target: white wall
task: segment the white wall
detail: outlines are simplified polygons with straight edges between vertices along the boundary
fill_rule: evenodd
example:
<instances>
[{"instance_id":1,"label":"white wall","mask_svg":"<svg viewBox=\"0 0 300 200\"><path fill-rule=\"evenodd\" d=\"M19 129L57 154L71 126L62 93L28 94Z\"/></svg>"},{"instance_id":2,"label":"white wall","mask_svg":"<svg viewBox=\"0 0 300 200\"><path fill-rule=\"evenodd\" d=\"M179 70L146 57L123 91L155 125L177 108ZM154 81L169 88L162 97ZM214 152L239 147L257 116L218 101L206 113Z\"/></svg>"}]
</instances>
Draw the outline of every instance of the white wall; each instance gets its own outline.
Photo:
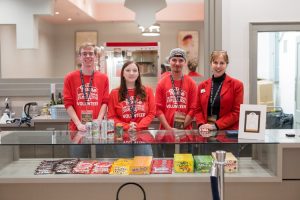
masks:
<instances>
[{"instance_id":1,"label":"white wall","mask_svg":"<svg viewBox=\"0 0 300 200\"><path fill-rule=\"evenodd\" d=\"M249 102L249 22L277 22L300 21L300 14L299 9L300 5L300 1L296 0L284 0L286 1L278 0L253 0L249 1L243 0L223 0L222 3L222 48L228 51L230 58L230 65L228 68L228 73L234 77L244 81L245 89L245 102Z\"/></svg>"},{"instance_id":2,"label":"white wall","mask_svg":"<svg viewBox=\"0 0 300 200\"><path fill-rule=\"evenodd\" d=\"M49 15L53 14L53 0L26 0L26 3L22 0L0 0L0 24L16 24L17 28L16 29L16 33L17 37L16 44L19 49L27 49L38 48L38 18L35 18L34 15Z\"/></svg>"}]
</instances>

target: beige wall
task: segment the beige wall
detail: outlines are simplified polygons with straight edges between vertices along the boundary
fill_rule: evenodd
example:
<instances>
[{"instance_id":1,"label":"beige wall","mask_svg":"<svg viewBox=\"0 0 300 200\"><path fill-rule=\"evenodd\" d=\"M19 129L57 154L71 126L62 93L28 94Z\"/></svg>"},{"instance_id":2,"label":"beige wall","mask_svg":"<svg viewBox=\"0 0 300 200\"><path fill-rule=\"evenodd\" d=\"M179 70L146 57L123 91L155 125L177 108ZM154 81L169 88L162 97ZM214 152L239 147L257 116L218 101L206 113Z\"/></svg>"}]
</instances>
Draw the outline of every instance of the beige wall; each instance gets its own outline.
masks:
<instances>
[{"instance_id":1,"label":"beige wall","mask_svg":"<svg viewBox=\"0 0 300 200\"><path fill-rule=\"evenodd\" d=\"M75 32L77 31L96 30L98 33L98 37L99 45L101 45L105 42L135 42L152 41L156 41L160 42L161 46L161 58L165 58L168 54L171 49L177 47L177 37L178 31L183 30L195 30L199 31L200 39L200 45L199 49L201 63L201 69L203 69L203 51L204 47L203 45L204 37L203 22L171 22L160 23L161 27L161 36L157 37L145 37L140 34L138 30L137 25L133 22L101 22L103 23L80 25L72 25L68 26L64 25L56 26L55 29L55 45L56 49L54 54L55 56L54 65L56 74L54 75L59 76L66 73L74 68L74 50Z\"/></svg>"},{"instance_id":2,"label":"beige wall","mask_svg":"<svg viewBox=\"0 0 300 200\"><path fill-rule=\"evenodd\" d=\"M91 24L69 25L51 25L44 22L40 22L39 29L39 49L33 50L24 50L16 49L15 25L0 25L1 64L1 78L43 78L62 77L68 72L76 68L74 67L75 31L83 31L96 30L98 33L99 46L108 41L112 42L115 41L127 42L158 41L161 45L161 57L163 62L171 49L177 47L177 37L178 31L184 31L188 30L193 31L199 31L200 41L199 49L200 63L200 72L203 72L204 62L203 64L204 37L203 22L161 22L161 36L157 37L143 37L139 32L137 26L134 22L106 22Z\"/></svg>"},{"instance_id":3,"label":"beige wall","mask_svg":"<svg viewBox=\"0 0 300 200\"><path fill-rule=\"evenodd\" d=\"M16 25L0 25L0 36L1 68L1 78L44 78L53 76L52 68L53 64L53 27L50 25L41 22L39 30L39 49L16 49Z\"/></svg>"}]
</instances>

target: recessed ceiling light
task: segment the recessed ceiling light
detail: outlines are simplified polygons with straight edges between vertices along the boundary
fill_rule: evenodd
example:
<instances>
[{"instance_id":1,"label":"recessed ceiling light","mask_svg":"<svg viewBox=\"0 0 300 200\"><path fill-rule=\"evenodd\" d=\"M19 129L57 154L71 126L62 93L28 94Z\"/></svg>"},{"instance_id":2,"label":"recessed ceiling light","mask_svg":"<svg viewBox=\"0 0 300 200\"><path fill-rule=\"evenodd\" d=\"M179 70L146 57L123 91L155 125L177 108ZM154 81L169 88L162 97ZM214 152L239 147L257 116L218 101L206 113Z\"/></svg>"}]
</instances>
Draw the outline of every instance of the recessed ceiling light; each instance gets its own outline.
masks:
<instances>
[{"instance_id":1,"label":"recessed ceiling light","mask_svg":"<svg viewBox=\"0 0 300 200\"><path fill-rule=\"evenodd\" d=\"M57 11L54 13L57 15L61 14Z\"/></svg>"},{"instance_id":2,"label":"recessed ceiling light","mask_svg":"<svg viewBox=\"0 0 300 200\"><path fill-rule=\"evenodd\" d=\"M71 21L72 21L72 18L69 18L66 20Z\"/></svg>"},{"instance_id":3,"label":"recessed ceiling light","mask_svg":"<svg viewBox=\"0 0 300 200\"><path fill-rule=\"evenodd\" d=\"M150 28L145 28L142 26L138 26L139 29L141 29L142 35L145 36L159 36L160 34L160 25L156 23L155 24L149 27Z\"/></svg>"},{"instance_id":4,"label":"recessed ceiling light","mask_svg":"<svg viewBox=\"0 0 300 200\"><path fill-rule=\"evenodd\" d=\"M161 34L158 32L143 32L142 35L145 36L158 36Z\"/></svg>"}]
</instances>

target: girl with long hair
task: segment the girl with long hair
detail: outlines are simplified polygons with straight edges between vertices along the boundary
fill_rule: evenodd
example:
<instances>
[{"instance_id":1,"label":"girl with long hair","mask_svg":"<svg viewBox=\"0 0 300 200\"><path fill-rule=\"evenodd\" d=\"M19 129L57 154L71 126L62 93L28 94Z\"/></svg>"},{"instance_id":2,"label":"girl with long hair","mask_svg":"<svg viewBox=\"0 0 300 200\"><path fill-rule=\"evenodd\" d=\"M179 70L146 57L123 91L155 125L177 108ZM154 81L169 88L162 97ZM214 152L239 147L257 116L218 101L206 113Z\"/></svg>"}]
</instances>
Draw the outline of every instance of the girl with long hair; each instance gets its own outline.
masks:
<instances>
[{"instance_id":1,"label":"girl with long hair","mask_svg":"<svg viewBox=\"0 0 300 200\"><path fill-rule=\"evenodd\" d=\"M115 123L122 123L124 131L133 131L146 130L152 121L155 116L155 101L152 89L143 85L141 79L140 70L138 64L132 61L127 61L123 66L121 72L121 78L120 87L116 88L111 91L109 99L108 112L108 118L113 119ZM152 151L150 145L134 145L134 151L138 151L140 155L145 155L152 154ZM116 150L120 152L119 146ZM144 153L141 153L141 148Z\"/></svg>"}]
</instances>

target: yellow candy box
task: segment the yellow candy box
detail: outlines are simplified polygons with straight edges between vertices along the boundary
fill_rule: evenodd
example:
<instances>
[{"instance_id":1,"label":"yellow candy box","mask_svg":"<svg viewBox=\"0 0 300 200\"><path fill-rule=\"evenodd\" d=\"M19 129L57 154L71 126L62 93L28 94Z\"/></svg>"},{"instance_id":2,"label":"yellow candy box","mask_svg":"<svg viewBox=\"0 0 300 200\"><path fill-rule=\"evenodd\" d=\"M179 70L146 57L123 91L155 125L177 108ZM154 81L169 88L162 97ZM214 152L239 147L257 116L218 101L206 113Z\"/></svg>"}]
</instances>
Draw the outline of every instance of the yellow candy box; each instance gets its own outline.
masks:
<instances>
[{"instance_id":1,"label":"yellow candy box","mask_svg":"<svg viewBox=\"0 0 300 200\"><path fill-rule=\"evenodd\" d=\"M128 172L132 175L141 175L150 174L151 169L152 157L153 156L135 156L132 163L130 168L130 172Z\"/></svg>"},{"instance_id":2,"label":"yellow candy box","mask_svg":"<svg viewBox=\"0 0 300 200\"><path fill-rule=\"evenodd\" d=\"M130 167L133 161L131 160L133 159L119 159L113 162L110 174L123 175L128 175L130 170Z\"/></svg>"},{"instance_id":3,"label":"yellow candy box","mask_svg":"<svg viewBox=\"0 0 300 200\"><path fill-rule=\"evenodd\" d=\"M174 154L174 172L177 173L193 173L194 171L194 162L192 154Z\"/></svg>"}]
</instances>

